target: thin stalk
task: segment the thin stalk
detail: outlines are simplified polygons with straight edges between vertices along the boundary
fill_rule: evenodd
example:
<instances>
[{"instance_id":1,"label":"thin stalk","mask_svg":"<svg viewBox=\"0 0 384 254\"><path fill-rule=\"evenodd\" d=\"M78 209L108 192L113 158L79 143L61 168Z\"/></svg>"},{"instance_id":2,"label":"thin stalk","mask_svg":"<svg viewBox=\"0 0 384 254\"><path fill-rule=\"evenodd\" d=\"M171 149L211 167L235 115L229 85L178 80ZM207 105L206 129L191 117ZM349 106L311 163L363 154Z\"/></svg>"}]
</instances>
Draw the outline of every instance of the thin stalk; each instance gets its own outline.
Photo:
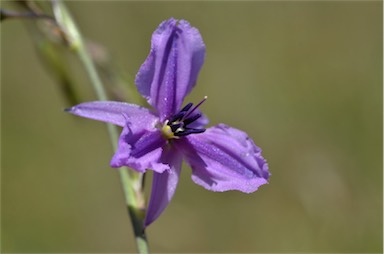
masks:
<instances>
[{"instance_id":1,"label":"thin stalk","mask_svg":"<svg viewBox=\"0 0 384 254\"><path fill-rule=\"evenodd\" d=\"M107 96L94 64L86 48L79 30L63 2L59 1L53 1L53 9L58 22L68 37L67 40L72 48L78 55L85 68L85 69L88 74L93 87L99 100L107 100ZM149 253L148 243L146 237L143 225L143 221L145 216L144 204L141 187L134 187L141 184L133 180L126 167L123 167L118 169L120 180L122 185L129 216L133 226L137 248L139 253ZM109 136L114 150L117 150L118 133L117 128L111 124L107 124Z\"/></svg>"},{"instance_id":2,"label":"thin stalk","mask_svg":"<svg viewBox=\"0 0 384 254\"><path fill-rule=\"evenodd\" d=\"M0 21L11 18L17 18L36 19L40 19L38 18L53 20L53 19L51 16L43 14L39 14L31 12L18 12L2 9L0 7Z\"/></svg>"}]
</instances>

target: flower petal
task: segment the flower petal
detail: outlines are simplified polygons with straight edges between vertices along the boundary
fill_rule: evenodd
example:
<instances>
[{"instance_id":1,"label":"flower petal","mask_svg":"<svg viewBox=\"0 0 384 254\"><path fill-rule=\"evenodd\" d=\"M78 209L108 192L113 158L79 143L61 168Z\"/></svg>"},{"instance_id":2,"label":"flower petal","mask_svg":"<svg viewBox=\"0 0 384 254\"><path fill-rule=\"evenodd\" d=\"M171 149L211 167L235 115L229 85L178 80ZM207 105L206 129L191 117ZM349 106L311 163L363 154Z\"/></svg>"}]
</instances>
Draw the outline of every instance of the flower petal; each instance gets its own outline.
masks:
<instances>
[{"instance_id":1,"label":"flower petal","mask_svg":"<svg viewBox=\"0 0 384 254\"><path fill-rule=\"evenodd\" d=\"M128 166L140 172L145 172L147 168L161 173L170 167L166 164L162 163L160 160L166 140L162 136L159 130L148 131L143 129L134 133L128 124L123 130L120 136L119 141L118 148L110 163L112 167Z\"/></svg>"},{"instance_id":2,"label":"flower petal","mask_svg":"<svg viewBox=\"0 0 384 254\"><path fill-rule=\"evenodd\" d=\"M192 169L192 177L193 181L209 190L218 191L237 190L248 193L256 191L260 185L266 184L270 174L268 170L268 166L261 154L261 149L257 147L247 134L241 131L222 124L207 129L205 133L187 136L186 139L174 143L185 153L187 161L190 165Z\"/></svg>"},{"instance_id":3,"label":"flower petal","mask_svg":"<svg viewBox=\"0 0 384 254\"><path fill-rule=\"evenodd\" d=\"M204 61L205 53L205 46L198 30L190 25L187 21L183 20L178 21L172 18L161 23L155 32L153 33L150 53L137 74L135 82L139 91L158 112L160 116L161 122L175 114L180 108L186 95L190 92L196 82L199 71Z\"/></svg>"},{"instance_id":4,"label":"flower petal","mask_svg":"<svg viewBox=\"0 0 384 254\"><path fill-rule=\"evenodd\" d=\"M65 110L68 112L75 115L92 119L110 123L124 127L128 121L133 123L144 128L148 126L154 125L158 118L149 110L145 108L132 104L125 103L121 102L109 101L95 101L93 102L88 102L77 105Z\"/></svg>"},{"instance_id":5,"label":"flower petal","mask_svg":"<svg viewBox=\"0 0 384 254\"><path fill-rule=\"evenodd\" d=\"M181 168L182 158L181 154L173 149L171 150L164 151L162 156L161 161L169 165L170 169L165 171L161 173L154 172L150 201L149 204L145 220L145 226L147 226L157 219L167 206L171 200L175 192L178 182Z\"/></svg>"}]
</instances>

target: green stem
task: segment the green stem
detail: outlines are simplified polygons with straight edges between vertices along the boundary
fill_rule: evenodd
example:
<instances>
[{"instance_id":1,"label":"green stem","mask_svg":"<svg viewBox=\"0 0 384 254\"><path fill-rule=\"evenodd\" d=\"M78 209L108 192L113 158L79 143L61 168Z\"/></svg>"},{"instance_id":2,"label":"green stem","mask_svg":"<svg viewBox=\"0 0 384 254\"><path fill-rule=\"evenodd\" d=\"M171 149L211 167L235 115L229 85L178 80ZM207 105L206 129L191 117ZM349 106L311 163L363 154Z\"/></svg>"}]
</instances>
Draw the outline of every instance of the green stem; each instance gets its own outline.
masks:
<instances>
[{"instance_id":1,"label":"green stem","mask_svg":"<svg viewBox=\"0 0 384 254\"><path fill-rule=\"evenodd\" d=\"M99 100L108 100L107 96L94 64L86 48L79 30L63 2L59 1L54 1L53 4L54 12L57 20L67 36L67 40L71 46L79 56L88 74L94 89ZM143 225L145 214L143 194L140 186L141 183L134 181L128 171L128 168L123 167L118 170L125 197L125 200L130 218L133 226L137 248L139 253L149 253L148 243L146 237ZM107 124L109 136L114 150L117 150L118 133L116 126L111 124Z\"/></svg>"}]
</instances>

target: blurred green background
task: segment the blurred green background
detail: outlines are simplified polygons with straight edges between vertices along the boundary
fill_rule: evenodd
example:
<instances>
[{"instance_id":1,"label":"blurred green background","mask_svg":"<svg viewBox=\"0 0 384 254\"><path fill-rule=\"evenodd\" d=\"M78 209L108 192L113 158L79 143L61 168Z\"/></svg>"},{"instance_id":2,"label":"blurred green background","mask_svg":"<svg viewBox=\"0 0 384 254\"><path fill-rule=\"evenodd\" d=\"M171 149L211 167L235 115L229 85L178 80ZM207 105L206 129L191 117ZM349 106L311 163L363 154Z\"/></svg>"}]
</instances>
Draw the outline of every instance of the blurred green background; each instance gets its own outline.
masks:
<instances>
[{"instance_id":1,"label":"blurred green background","mask_svg":"<svg viewBox=\"0 0 384 254\"><path fill-rule=\"evenodd\" d=\"M190 180L190 168L184 166L176 195L162 216L147 229L151 252L382 252L382 161L382 30L382 1L359 1L215 2L167 2L85 1L67 3L85 37L106 47L117 66L134 76L149 52L151 34L160 22L171 17L188 20L200 30L207 47L207 57L196 87L186 101L197 102L206 94L209 98L202 108L209 117L212 125L222 122L246 131L262 149L272 174L269 185L263 186L252 195L237 192L215 193L207 191ZM53 78L41 64L25 25L33 21L7 20L1 23L1 127L2 133L1 202L1 251L11 253L73 252L93 253L136 252L117 172L109 167L109 160L113 154L104 123L74 117L63 112L69 105ZM69 66L83 102L96 99L84 69L75 56L69 56ZM14 9L14 5L2 1L3 8Z\"/></svg>"}]
</instances>

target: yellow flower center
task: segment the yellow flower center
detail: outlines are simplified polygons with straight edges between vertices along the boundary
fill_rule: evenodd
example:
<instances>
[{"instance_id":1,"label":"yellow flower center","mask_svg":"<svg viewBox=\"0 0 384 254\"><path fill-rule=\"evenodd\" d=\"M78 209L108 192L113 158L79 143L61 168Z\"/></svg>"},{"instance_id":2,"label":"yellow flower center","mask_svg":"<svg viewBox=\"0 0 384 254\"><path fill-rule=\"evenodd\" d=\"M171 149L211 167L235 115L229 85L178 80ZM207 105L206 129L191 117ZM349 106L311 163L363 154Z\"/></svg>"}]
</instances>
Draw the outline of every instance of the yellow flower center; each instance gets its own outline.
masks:
<instances>
[{"instance_id":1,"label":"yellow flower center","mask_svg":"<svg viewBox=\"0 0 384 254\"><path fill-rule=\"evenodd\" d=\"M168 139L166 140L173 139L178 139L179 137L174 135L174 133L171 128L168 124L168 119L164 124L161 129L161 132L164 138Z\"/></svg>"}]
</instances>

